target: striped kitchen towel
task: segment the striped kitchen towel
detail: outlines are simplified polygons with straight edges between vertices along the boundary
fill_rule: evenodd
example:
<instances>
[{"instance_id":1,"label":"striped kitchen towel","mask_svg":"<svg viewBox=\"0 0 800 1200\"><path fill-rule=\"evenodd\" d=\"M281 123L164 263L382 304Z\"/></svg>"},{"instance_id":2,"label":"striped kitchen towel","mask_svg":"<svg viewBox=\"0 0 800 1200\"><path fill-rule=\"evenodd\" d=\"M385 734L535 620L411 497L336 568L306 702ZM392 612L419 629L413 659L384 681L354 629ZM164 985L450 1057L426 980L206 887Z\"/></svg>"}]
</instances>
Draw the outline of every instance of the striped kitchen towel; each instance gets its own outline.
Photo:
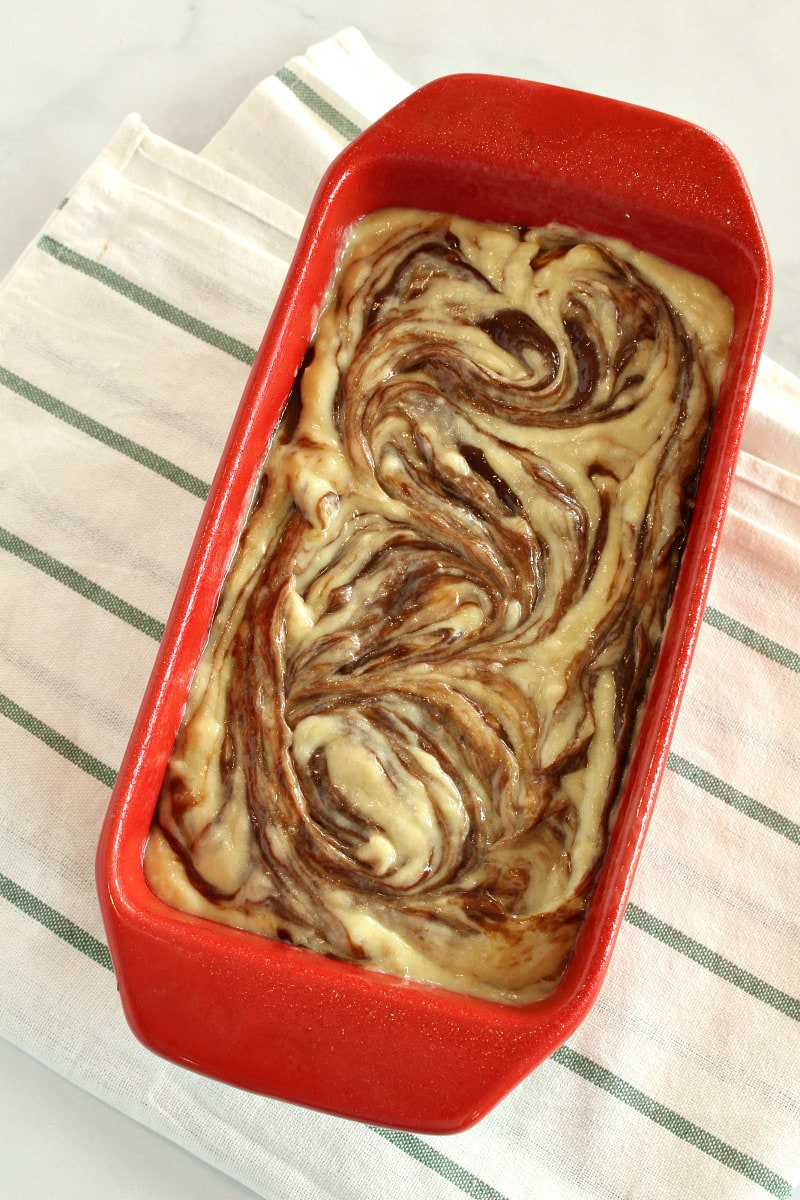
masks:
<instances>
[{"instance_id":1,"label":"striped kitchen towel","mask_svg":"<svg viewBox=\"0 0 800 1200\"><path fill-rule=\"evenodd\" d=\"M708 608L666 776L611 969L596 1006L576 1034L472 1131L440 1140L352 1123L246 1094L161 1061L136 1043L123 1020L95 896L92 864L105 807L223 442L317 179L345 141L409 90L351 29L284 66L256 89L200 156L186 153L129 118L0 286L0 557L0 779L0 1034L85 1088L270 1198L471 1197L484 1200L790 1196L800 1177L800 659L800 382L766 360L762 365Z\"/></svg>"}]
</instances>

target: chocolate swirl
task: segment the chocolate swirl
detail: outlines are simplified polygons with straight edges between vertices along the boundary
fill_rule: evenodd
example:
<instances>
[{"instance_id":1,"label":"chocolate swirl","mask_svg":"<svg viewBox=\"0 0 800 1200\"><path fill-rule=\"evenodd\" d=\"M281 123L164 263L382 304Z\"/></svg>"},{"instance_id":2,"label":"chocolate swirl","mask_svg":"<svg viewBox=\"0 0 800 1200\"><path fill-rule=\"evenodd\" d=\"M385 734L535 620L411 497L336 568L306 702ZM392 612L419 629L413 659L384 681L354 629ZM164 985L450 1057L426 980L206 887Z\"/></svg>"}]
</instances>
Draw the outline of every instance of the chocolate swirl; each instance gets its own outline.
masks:
<instances>
[{"instance_id":1,"label":"chocolate swirl","mask_svg":"<svg viewBox=\"0 0 800 1200\"><path fill-rule=\"evenodd\" d=\"M154 889L175 904L331 955L513 1003L546 995L562 974L594 883L663 627L729 335L728 303L707 284L628 247L556 227L528 231L399 209L362 221L348 245L300 383L300 398L276 436L168 770L145 868Z\"/></svg>"}]
</instances>

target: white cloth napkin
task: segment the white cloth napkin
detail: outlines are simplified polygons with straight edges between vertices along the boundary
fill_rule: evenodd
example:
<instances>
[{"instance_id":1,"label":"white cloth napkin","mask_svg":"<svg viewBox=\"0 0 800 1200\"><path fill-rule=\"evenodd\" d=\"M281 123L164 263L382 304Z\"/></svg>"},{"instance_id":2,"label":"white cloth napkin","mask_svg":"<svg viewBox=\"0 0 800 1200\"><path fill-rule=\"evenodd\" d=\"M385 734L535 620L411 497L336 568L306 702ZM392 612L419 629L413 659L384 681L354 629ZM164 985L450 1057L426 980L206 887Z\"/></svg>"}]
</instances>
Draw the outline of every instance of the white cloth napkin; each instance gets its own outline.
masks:
<instances>
[{"instance_id":1,"label":"white cloth napkin","mask_svg":"<svg viewBox=\"0 0 800 1200\"><path fill-rule=\"evenodd\" d=\"M122 1017L95 896L92 865L101 821L215 465L317 178L346 140L409 90L352 29L296 58L257 88L200 156L189 154L129 118L0 286L0 607L3 635L0 650L0 1034L85 1088L269 1197L470 1197L481 1200L788 1196L800 1177L800 743L796 725L800 704L800 382L766 360L762 365L709 604L667 773L607 982L593 1011L574 1036L472 1131L448 1138L424 1138L360 1125L246 1094L162 1061L136 1043Z\"/></svg>"}]
</instances>

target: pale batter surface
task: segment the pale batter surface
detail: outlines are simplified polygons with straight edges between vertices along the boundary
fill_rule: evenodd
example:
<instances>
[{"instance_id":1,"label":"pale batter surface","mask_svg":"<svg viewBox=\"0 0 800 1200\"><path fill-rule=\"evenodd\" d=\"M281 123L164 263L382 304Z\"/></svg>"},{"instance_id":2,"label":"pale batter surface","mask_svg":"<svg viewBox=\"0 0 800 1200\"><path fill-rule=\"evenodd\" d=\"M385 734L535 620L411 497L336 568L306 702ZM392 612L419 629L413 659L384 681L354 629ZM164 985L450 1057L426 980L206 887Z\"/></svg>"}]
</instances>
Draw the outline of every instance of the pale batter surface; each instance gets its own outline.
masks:
<instances>
[{"instance_id":1,"label":"pale batter surface","mask_svg":"<svg viewBox=\"0 0 800 1200\"><path fill-rule=\"evenodd\" d=\"M410 210L388 210L365 219L352 233L315 336L312 356L279 429L198 670L164 785L144 868L153 891L180 908L373 968L512 1003L527 1003L551 991L564 971L596 879L666 615L731 330L731 305L711 284L632 248L560 227L521 230Z\"/></svg>"}]
</instances>

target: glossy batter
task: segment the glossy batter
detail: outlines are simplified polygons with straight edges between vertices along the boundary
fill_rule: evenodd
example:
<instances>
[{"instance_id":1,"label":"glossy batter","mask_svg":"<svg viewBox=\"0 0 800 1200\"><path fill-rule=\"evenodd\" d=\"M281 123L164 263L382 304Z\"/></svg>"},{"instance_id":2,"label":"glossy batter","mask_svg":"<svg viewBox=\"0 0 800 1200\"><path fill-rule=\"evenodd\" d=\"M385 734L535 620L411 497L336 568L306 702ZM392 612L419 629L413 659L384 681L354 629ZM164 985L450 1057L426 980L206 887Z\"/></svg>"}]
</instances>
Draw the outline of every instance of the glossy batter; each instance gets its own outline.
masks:
<instances>
[{"instance_id":1,"label":"glossy batter","mask_svg":"<svg viewBox=\"0 0 800 1200\"><path fill-rule=\"evenodd\" d=\"M164 785L145 865L151 888L175 906L348 961L513 1004L536 1000L555 987L569 958L600 865L666 614L731 329L731 306L712 285L631 248L559 227L521 230L409 210L389 210L366 218L352 233L314 339L313 354L275 440L196 678Z\"/></svg>"}]
</instances>

